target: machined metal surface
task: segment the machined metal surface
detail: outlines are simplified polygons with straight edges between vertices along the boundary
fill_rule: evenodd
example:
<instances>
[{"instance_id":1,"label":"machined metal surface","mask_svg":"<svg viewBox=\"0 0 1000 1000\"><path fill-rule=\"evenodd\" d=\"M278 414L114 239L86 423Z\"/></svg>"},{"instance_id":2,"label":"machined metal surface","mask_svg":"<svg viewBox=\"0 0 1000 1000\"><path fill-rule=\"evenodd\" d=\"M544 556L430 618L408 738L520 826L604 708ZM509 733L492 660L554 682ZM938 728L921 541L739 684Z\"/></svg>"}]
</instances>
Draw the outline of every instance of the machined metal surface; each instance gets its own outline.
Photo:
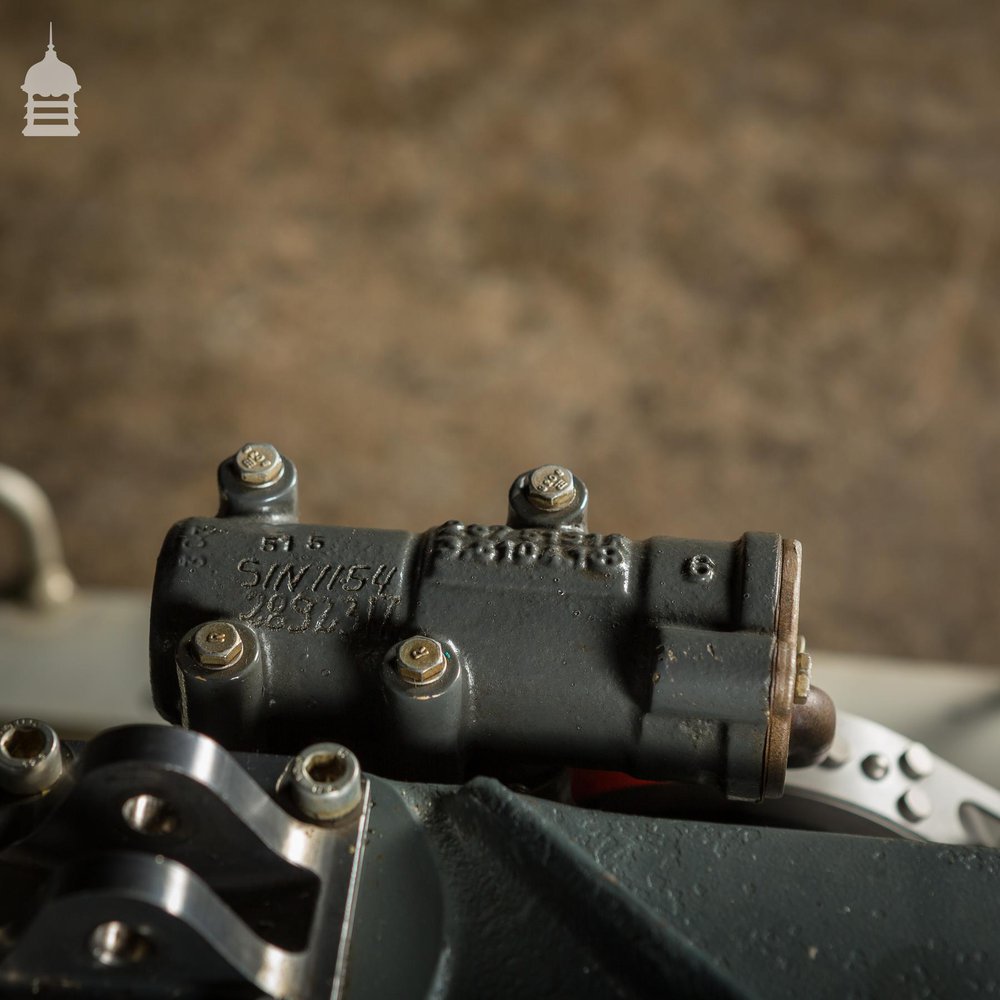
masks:
<instances>
[{"instance_id":1,"label":"machined metal surface","mask_svg":"<svg viewBox=\"0 0 1000 1000\"><path fill-rule=\"evenodd\" d=\"M813 651L824 689L829 691L840 710L869 719L912 738L914 742L925 745L937 756L993 787L1000 787L1000 668L943 662L895 659Z\"/></svg>"},{"instance_id":2,"label":"machined metal surface","mask_svg":"<svg viewBox=\"0 0 1000 1000\"><path fill-rule=\"evenodd\" d=\"M361 868L369 813L368 780L361 780L361 799L349 817L317 825L292 816L278 791L286 760L271 757L251 772L208 737L175 728L135 726L105 732L85 747L77 746L74 766L54 792L28 800L0 800L0 910L0 984L5 994L60 991L72 983L74 995L97 996L263 996L302 1000L342 996L359 872Z\"/></svg>"},{"instance_id":3,"label":"machined metal surface","mask_svg":"<svg viewBox=\"0 0 1000 1000\"><path fill-rule=\"evenodd\" d=\"M786 793L795 800L815 806L814 824L838 829L834 814L838 812L858 819L870 833L882 829L897 836L945 844L985 844L1000 848L1000 792L928 751L926 747L879 724L848 713L839 712L834 755L820 765L788 771Z\"/></svg>"},{"instance_id":4,"label":"machined metal surface","mask_svg":"<svg viewBox=\"0 0 1000 1000\"><path fill-rule=\"evenodd\" d=\"M87 746L73 744L74 772L60 792L26 801L0 798L0 984L5 996L288 997L297 1000L412 998L607 997L758 998L926 996L956 998L989 996L1000 976L995 930L1000 918L1000 852L990 848L651 817L585 809L513 793L493 779L479 778L463 786L408 784L366 777L376 808L337 824L303 824L286 814L281 790L289 759L258 754L227 754L203 737L176 729L137 727L103 734ZM174 806L172 822L153 801L135 808L146 821L125 822L121 806L143 794Z\"/></svg>"},{"instance_id":5,"label":"machined metal surface","mask_svg":"<svg viewBox=\"0 0 1000 1000\"><path fill-rule=\"evenodd\" d=\"M481 525L450 521L423 534L300 524L296 521L295 469L286 457L280 478L266 490L240 484L231 458L220 465L221 516L183 521L169 531L158 562L152 605L150 645L153 694L163 715L242 749L293 752L305 739L346 741L385 775L446 779L556 763L623 770L640 776L712 783L739 799L780 795L795 717L801 546L777 535L751 532L733 543L657 538L641 541L587 531L587 486L567 469L547 466L519 475L509 490L508 525ZM251 653L214 674L190 654L188 637L208 619L228 621ZM814 714L809 739L826 717ZM545 492L544 510L533 502Z\"/></svg>"}]
</instances>

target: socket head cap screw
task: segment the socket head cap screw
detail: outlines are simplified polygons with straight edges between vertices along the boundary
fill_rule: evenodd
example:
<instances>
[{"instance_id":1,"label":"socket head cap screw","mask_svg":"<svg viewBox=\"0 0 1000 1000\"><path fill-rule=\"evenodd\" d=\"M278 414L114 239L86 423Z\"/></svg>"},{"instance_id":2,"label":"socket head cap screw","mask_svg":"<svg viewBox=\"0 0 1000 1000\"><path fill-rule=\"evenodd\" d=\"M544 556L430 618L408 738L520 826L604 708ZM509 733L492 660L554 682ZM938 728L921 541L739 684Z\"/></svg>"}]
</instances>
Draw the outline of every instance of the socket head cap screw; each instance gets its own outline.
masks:
<instances>
[{"instance_id":1,"label":"socket head cap screw","mask_svg":"<svg viewBox=\"0 0 1000 1000\"><path fill-rule=\"evenodd\" d=\"M305 748L293 761L291 772L292 794L303 813L311 819L319 821L337 820L351 813L362 800L361 768L356 757L347 747L333 743L318 743Z\"/></svg>"}]
</instances>

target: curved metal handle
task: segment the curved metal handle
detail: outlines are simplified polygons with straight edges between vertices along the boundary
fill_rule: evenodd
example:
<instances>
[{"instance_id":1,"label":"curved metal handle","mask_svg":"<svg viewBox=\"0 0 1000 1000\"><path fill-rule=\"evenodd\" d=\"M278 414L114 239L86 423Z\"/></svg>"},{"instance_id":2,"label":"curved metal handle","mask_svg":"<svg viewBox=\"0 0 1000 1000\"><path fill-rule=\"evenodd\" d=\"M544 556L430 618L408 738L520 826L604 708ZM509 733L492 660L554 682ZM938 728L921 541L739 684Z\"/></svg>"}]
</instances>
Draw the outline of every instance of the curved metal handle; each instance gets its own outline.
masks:
<instances>
[{"instance_id":1,"label":"curved metal handle","mask_svg":"<svg viewBox=\"0 0 1000 1000\"><path fill-rule=\"evenodd\" d=\"M58 526L53 510L45 493L30 477L11 467L0 464L0 509L6 510L17 525L24 539L27 562L25 597L28 602L41 609L62 605L71 598L75 590L75 583L64 559Z\"/></svg>"}]
</instances>

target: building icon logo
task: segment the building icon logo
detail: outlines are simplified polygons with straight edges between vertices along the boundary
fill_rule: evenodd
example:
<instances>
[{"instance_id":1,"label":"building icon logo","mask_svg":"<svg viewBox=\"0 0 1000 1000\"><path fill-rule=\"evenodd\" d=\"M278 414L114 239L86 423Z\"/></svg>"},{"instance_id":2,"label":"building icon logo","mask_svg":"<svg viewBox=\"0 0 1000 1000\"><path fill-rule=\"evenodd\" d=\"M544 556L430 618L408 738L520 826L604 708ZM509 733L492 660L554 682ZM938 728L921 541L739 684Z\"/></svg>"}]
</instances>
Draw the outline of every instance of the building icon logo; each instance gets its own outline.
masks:
<instances>
[{"instance_id":1,"label":"building icon logo","mask_svg":"<svg viewBox=\"0 0 1000 1000\"><path fill-rule=\"evenodd\" d=\"M52 40L52 25L50 21L49 30L49 43L44 58L30 67L21 88L28 96L26 107L26 125L22 133L27 136L77 136L75 94L81 89L74 71L70 66L58 59Z\"/></svg>"}]
</instances>

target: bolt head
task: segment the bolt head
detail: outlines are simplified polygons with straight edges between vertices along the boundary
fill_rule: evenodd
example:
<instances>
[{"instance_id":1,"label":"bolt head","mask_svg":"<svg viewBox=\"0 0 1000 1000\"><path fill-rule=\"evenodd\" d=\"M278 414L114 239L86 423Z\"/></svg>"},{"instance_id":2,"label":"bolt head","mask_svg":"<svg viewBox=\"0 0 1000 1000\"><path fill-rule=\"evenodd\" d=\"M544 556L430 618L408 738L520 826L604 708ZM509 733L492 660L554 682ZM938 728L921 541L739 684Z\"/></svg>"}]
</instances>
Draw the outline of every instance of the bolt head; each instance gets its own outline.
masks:
<instances>
[{"instance_id":1,"label":"bolt head","mask_svg":"<svg viewBox=\"0 0 1000 1000\"><path fill-rule=\"evenodd\" d=\"M0 789L16 795L32 795L52 787L62 774L62 756L59 738L51 726L35 719L20 718L0 726Z\"/></svg>"},{"instance_id":2,"label":"bolt head","mask_svg":"<svg viewBox=\"0 0 1000 1000\"><path fill-rule=\"evenodd\" d=\"M901 815L912 823L918 823L929 818L933 810L932 803L929 797L922 789L915 787L905 792L897 801L897 807Z\"/></svg>"},{"instance_id":3,"label":"bolt head","mask_svg":"<svg viewBox=\"0 0 1000 1000\"><path fill-rule=\"evenodd\" d=\"M430 683L439 677L444 671L447 665L447 660L442 645L437 641L425 636L414 636L402 643L398 650L396 667L398 675L408 683L417 685Z\"/></svg>"},{"instance_id":4,"label":"bolt head","mask_svg":"<svg viewBox=\"0 0 1000 1000\"><path fill-rule=\"evenodd\" d=\"M195 657L202 666L216 668L231 666L243 655L244 644L239 632L232 623L224 621L207 622L199 628L192 639L192 646Z\"/></svg>"},{"instance_id":5,"label":"bolt head","mask_svg":"<svg viewBox=\"0 0 1000 1000\"><path fill-rule=\"evenodd\" d=\"M546 510L560 510L570 505L576 499L576 491L573 474L569 469L556 465L546 465L535 469L529 474L527 486L528 499L538 508Z\"/></svg>"},{"instance_id":6,"label":"bolt head","mask_svg":"<svg viewBox=\"0 0 1000 1000\"><path fill-rule=\"evenodd\" d=\"M913 744L901 755L900 764L904 772L911 778L917 780L929 777L934 771L934 758L930 751L922 744Z\"/></svg>"},{"instance_id":7,"label":"bolt head","mask_svg":"<svg viewBox=\"0 0 1000 1000\"><path fill-rule=\"evenodd\" d=\"M344 746L333 743L318 743L307 747L294 759L291 770L292 794L303 813L311 819L320 821L340 819L353 811L361 801L363 793L360 765L355 755Z\"/></svg>"},{"instance_id":8,"label":"bolt head","mask_svg":"<svg viewBox=\"0 0 1000 1000\"><path fill-rule=\"evenodd\" d=\"M269 485L279 478L283 470L283 460L279 452L271 443L247 443L236 453L234 461L242 482L248 486L261 487Z\"/></svg>"}]
</instances>

